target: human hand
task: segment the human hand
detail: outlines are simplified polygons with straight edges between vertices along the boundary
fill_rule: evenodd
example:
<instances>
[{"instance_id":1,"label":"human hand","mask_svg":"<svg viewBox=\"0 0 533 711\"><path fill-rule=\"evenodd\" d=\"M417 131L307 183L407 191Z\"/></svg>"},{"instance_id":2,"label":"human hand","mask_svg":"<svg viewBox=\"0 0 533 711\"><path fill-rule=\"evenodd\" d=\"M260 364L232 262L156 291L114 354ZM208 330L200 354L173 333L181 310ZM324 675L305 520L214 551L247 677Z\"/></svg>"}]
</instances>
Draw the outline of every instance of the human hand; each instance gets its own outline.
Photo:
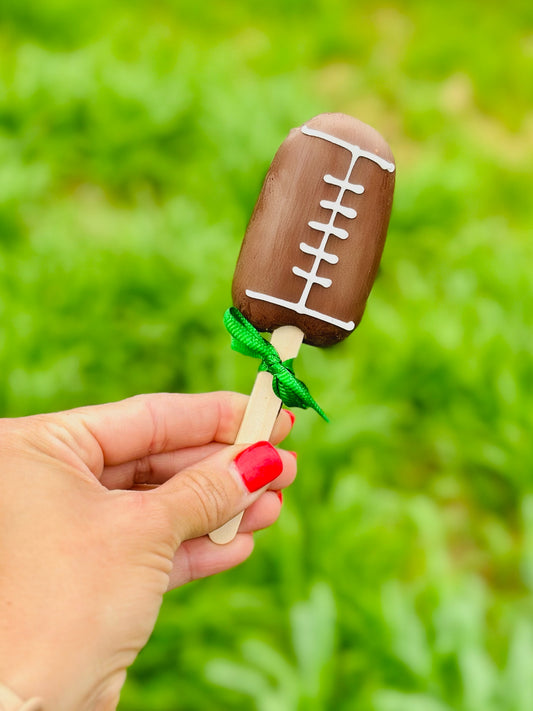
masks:
<instances>
[{"instance_id":1,"label":"human hand","mask_svg":"<svg viewBox=\"0 0 533 711\"><path fill-rule=\"evenodd\" d=\"M291 483L297 470L294 455L269 445L232 447L248 398L234 393L208 393L197 395L166 394L139 396L117 403L25 418L0 420L0 679L22 698L42 697L45 711L107 711L115 709L127 669L150 636L165 591L199 577L222 571L243 561L253 549L252 531L270 525L278 516L281 502L275 492ZM205 535L246 508L239 535L229 544L218 547ZM282 410L271 440L277 444L288 433L292 424L289 414ZM157 484L157 488L140 491L135 488Z\"/></svg>"}]
</instances>

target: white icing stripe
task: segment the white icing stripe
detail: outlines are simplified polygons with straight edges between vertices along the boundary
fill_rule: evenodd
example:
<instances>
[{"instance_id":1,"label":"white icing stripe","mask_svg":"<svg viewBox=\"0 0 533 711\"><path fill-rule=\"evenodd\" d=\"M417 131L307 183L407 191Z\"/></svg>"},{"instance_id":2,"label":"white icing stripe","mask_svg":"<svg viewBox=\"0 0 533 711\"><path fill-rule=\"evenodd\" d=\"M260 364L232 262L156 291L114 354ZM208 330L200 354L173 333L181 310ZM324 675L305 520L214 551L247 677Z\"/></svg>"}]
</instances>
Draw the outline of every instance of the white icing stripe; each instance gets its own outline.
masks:
<instances>
[{"instance_id":1,"label":"white icing stripe","mask_svg":"<svg viewBox=\"0 0 533 711\"><path fill-rule=\"evenodd\" d=\"M363 150L358 146L321 131L316 130L304 125L300 130L306 135L317 137L323 139L347 149L356 157L364 157L378 164L381 168L390 172L394 172L395 168L394 164L375 154L368 151Z\"/></svg>"},{"instance_id":2,"label":"white icing stripe","mask_svg":"<svg viewBox=\"0 0 533 711\"><path fill-rule=\"evenodd\" d=\"M320 206L326 209L335 210L340 214L350 219L354 219L357 215L357 213L355 209L342 205L338 204L338 202L334 202L326 200L320 201Z\"/></svg>"},{"instance_id":3,"label":"white icing stripe","mask_svg":"<svg viewBox=\"0 0 533 711\"><path fill-rule=\"evenodd\" d=\"M356 324L352 321L346 322L323 313L310 309L299 302L291 302L275 297L250 290L246 290L246 295L253 298L275 304L289 309L303 315L308 315L317 319L331 324L348 331L354 330Z\"/></svg>"},{"instance_id":4,"label":"white icing stripe","mask_svg":"<svg viewBox=\"0 0 533 711\"><path fill-rule=\"evenodd\" d=\"M296 276L302 277L306 279L308 283L317 284L325 288L329 288L332 283L332 279L322 277L318 277L315 273L307 272L302 269L298 267L293 267L292 271Z\"/></svg>"},{"instance_id":5,"label":"white icing stripe","mask_svg":"<svg viewBox=\"0 0 533 711\"><path fill-rule=\"evenodd\" d=\"M339 179L327 173L323 178L326 183L337 186L345 191L347 190L353 192L357 194L364 194L364 186L357 184L350 183L348 180Z\"/></svg>"},{"instance_id":6,"label":"white icing stripe","mask_svg":"<svg viewBox=\"0 0 533 711\"><path fill-rule=\"evenodd\" d=\"M339 260L339 256L320 250L320 247L314 247L303 242L300 245L300 250L305 253L316 256L320 255L323 260L331 264L337 264Z\"/></svg>"},{"instance_id":7,"label":"white icing stripe","mask_svg":"<svg viewBox=\"0 0 533 711\"><path fill-rule=\"evenodd\" d=\"M349 235L348 231L344 229L340 228L334 227L332 223L322 223L315 221L311 221L307 224L313 229L323 232L328 235L333 235L341 239L346 239Z\"/></svg>"}]
</instances>

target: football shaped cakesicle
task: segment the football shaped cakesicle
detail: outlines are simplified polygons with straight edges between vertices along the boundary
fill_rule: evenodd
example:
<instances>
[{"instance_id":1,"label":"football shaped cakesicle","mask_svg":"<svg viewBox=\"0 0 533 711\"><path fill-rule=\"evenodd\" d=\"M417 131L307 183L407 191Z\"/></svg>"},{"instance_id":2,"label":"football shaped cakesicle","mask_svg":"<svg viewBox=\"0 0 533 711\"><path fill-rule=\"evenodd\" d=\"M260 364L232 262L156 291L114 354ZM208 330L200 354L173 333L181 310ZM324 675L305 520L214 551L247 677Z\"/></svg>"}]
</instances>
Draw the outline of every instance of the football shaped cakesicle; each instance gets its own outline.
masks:
<instances>
[{"instance_id":1,"label":"football shaped cakesicle","mask_svg":"<svg viewBox=\"0 0 533 711\"><path fill-rule=\"evenodd\" d=\"M391 212L395 178L394 158L388 144L375 129L348 115L335 113L319 115L300 127L292 130L277 152L269 170L245 234L234 276L232 289L233 303L258 331L273 332L271 342L283 360L295 357L302 342L321 347L333 345L350 335L361 320L379 265ZM251 443L270 436L281 402L272 391L272 375L260 371L237 439L237 443ZM241 518L237 517L210 535L215 542L226 543L234 537Z\"/></svg>"},{"instance_id":2,"label":"football shaped cakesicle","mask_svg":"<svg viewBox=\"0 0 533 711\"><path fill-rule=\"evenodd\" d=\"M375 129L349 116L340 114L323 114L291 132L278 151L268 173L245 235L233 281L233 300L235 305L259 331L271 331L282 325L295 325L303 331L305 343L318 346L332 345L349 335L360 321L380 262L391 210L395 177L393 157L389 146Z\"/></svg>"}]
</instances>

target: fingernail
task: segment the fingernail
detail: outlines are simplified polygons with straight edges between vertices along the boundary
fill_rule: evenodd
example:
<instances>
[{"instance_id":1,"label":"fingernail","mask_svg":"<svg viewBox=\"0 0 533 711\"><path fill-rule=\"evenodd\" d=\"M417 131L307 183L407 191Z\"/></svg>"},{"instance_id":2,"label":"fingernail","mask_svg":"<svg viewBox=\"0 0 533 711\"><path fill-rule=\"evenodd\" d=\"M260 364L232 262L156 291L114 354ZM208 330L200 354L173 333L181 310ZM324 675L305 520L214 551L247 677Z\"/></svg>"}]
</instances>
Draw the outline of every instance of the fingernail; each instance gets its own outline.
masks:
<instances>
[{"instance_id":1,"label":"fingernail","mask_svg":"<svg viewBox=\"0 0 533 711\"><path fill-rule=\"evenodd\" d=\"M274 446L268 442L262 441L252 445L236 456L234 464L249 492L253 492L257 491L272 481L283 472L283 464L281 458Z\"/></svg>"},{"instance_id":2,"label":"fingernail","mask_svg":"<svg viewBox=\"0 0 533 711\"><path fill-rule=\"evenodd\" d=\"M296 451L289 451L289 455L290 454L296 459L297 459L298 455Z\"/></svg>"},{"instance_id":3,"label":"fingernail","mask_svg":"<svg viewBox=\"0 0 533 711\"><path fill-rule=\"evenodd\" d=\"M281 490L279 490L275 492L281 504L282 502L283 504L283 494Z\"/></svg>"},{"instance_id":4,"label":"fingernail","mask_svg":"<svg viewBox=\"0 0 533 711\"><path fill-rule=\"evenodd\" d=\"M287 409L285 409L283 410L287 413L291 420L291 429L294 424L295 422L295 416L293 412Z\"/></svg>"}]
</instances>

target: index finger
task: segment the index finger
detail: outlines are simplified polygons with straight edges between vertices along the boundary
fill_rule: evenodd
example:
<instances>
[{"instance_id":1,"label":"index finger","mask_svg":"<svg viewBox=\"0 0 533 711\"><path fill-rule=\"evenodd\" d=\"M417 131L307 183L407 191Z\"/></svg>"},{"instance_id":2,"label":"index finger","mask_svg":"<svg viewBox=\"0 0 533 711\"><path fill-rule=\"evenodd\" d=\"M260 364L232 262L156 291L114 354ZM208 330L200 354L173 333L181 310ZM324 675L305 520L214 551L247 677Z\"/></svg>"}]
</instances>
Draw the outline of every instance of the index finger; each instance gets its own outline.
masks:
<instances>
[{"instance_id":1,"label":"index finger","mask_svg":"<svg viewBox=\"0 0 533 711\"><path fill-rule=\"evenodd\" d=\"M229 392L191 394L163 393L139 395L117 402L80 408L61 414L78 417L101 449L105 466L114 465L159 453L172 451L189 446L199 446L211 442L232 443L249 398L241 394Z\"/></svg>"},{"instance_id":2,"label":"index finger","mask_svg":"<svg viewBox=\"0 0 533 711\"><path fill-rule=\"evenodd\" d=\"M133 461L155 454L170 452L185 448L202 446L214 442L233 445L249 398L239 393L221 391L211 393L189 394L162 393L136 396L118 402L81 408L62 414L77 416L96 441L102 453L105 467ZM275 435L277 439L286 435L291 428L290 416L285 413L284 421L277 425Z\"/></svg>"}]
</instances>

